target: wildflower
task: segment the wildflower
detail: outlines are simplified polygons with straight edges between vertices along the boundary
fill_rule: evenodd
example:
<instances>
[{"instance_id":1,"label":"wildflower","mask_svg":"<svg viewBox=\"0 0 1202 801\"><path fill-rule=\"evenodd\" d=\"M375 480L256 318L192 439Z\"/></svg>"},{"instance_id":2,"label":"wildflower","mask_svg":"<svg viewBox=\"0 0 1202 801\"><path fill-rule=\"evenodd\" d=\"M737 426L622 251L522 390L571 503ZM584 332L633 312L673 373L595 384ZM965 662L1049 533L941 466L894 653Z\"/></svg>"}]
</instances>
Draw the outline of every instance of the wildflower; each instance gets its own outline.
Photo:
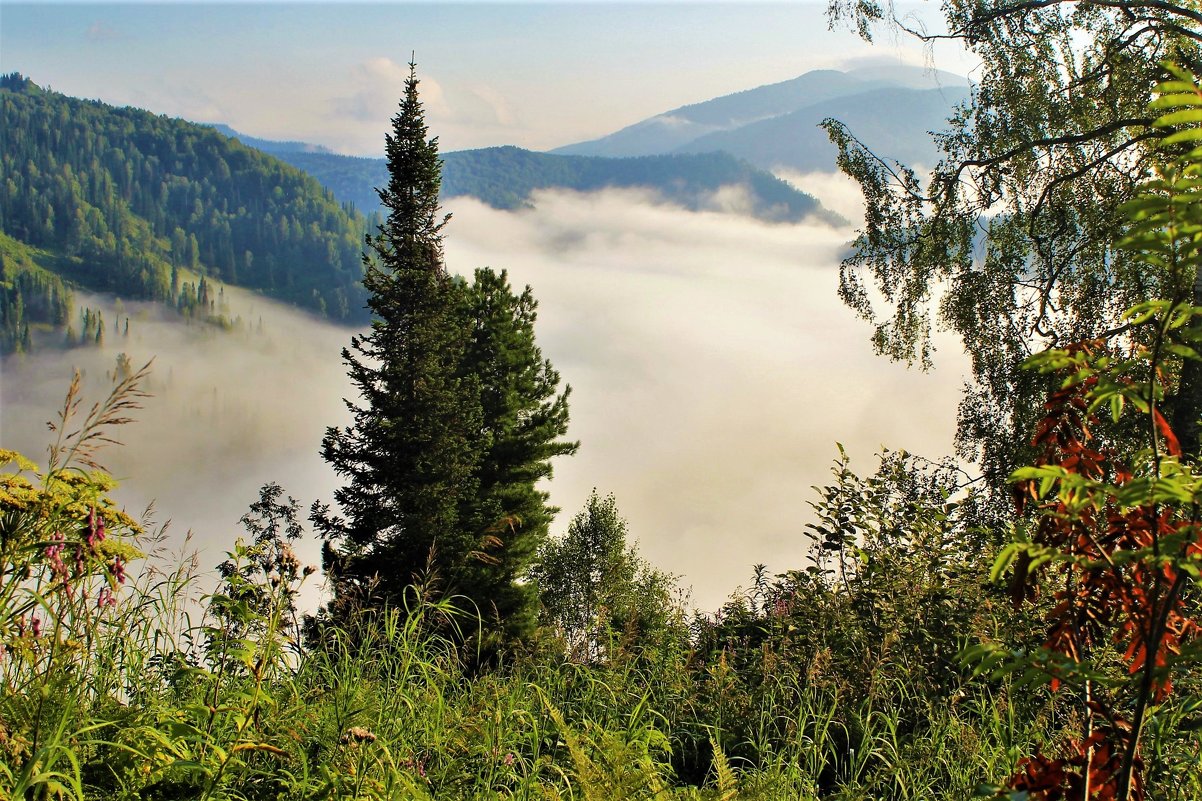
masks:
<instances>
[{"instance_id":1,"label":"wildflower","mask_svg":"<svg viewBox=\"0 0 1202 801\"><path fill-rule=\"evenodd\" d=\"M508 752L505 756L503 761L505 766L510 767L514 764L515 758L514 754L512 752Z\"/></svg>"},{"instance_id":2,"label":"wildflower","mask_svg":"<svg viewBox=\"0 0 1202 801\"><path fill-rule=\"evenodd\" d=\"M111 572L114 578L118 584L124 584L126 578L125 569L125 562L121 556L115 556Z\"/></svg>"},{"instance_id":3,"label":"wildflower","mask_svg":"<svg viewBox=\"0 0 1202 801\"><path fill-rule=\"evenodd\" d=\"M340 738L340 742L344 744L363 742L374 742L378 737L366 728L356 726L352 726L343 733Z\"/></svg>"},{"instance_id":4,"label":"wildflower","mask_svg":"<svg viewBox=\"0 0 1202 801\"><path fill-rule=\"evenodd\" d=\"M410 769L415 770L421 778L426 779L426 772L424 766L424 759L416 757L406 757L400 761L401 766Z\"/></svg>"},{"instance_id":5,"label":"wildflower","mask_svg":"<svg viewBox=\"0 0 1202 801\"><path fill-rule=\"evenodd\" d=\"M117 603L114 593L110 589L106 587L99 592L97 599L97 609L102 610L107 607L114 607Z\"/></svg>"},{"instance_id":6,"label":"wildflower","mask_svg":"<svg viewBox=\"0 0 1202 801\"><path fill-rule=\"evenodd\" d=\"M31 632L33 637L36 638L40 637L42 632L42 621L36 616L31 616Z\"/></svg>"},{"instance_id":7,"label":"wildflower","mask_svg":"<svg viewBox=\"0 0 1202 801\"><path fill-rule=\"evenodd\" d=\"M65 537L61 531L57 531L51 537L51 544L46 547L45 552L45 556L54 574L66 582L68 576L68 571L61 555L65 548Z\"/></svg>"},{"instance_id":8,"label":"wildflower","mask_svg":"<svg viewBox=\"0 0 1202 801\"><path fill-rule=\"evenodd\" d=\"M301 570L301 562L291 547L287 543L280 546L277 558L277 562L281 575L294 576Z\"/></svg>"},{"instance_id":9,"label":"wildflower","mask_svg":"<svg viewBox=\"0 0 1202 801\"><path fill-rule=\"evenodd\" d=\"M85 540L90 550L95 554L98 544L106 538L105 522L103 516L97 514L94 508L89 514L88 521L88 531Z\"/></svg>"},{"instance_id":10,"label":"wildflower","mask_svg":"<svg viewBox=\"0 0 1202 801\"><path fill-rule=\"evenodd\" d=\"M303 577L308 577L317 571L317 566L311 564L304 567Z\"/></svg>"},{"instance_id":11,"label":"wildflower","mask_svg":"<svg viewBox=\"0 0 1202 801\"><path fill-rule=\"evenodd\" d=\"M46 547L45 554L48 559L53 559L59 556L64 549L64 545L65 537L61 531L57 531L50 537L52 544Z\"/></svg>"}]
</instances>

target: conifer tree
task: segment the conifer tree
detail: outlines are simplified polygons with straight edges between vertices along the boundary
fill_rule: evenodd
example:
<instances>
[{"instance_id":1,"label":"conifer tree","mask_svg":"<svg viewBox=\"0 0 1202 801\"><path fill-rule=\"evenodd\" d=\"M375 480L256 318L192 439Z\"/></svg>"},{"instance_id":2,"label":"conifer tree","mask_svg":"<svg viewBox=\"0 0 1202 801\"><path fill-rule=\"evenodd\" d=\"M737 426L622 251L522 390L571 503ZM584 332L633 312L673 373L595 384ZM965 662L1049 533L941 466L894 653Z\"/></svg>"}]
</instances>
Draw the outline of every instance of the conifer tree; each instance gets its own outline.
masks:
<instances>
[{"instance_id":1,"label":"conifer tree","mask_svg":"<svg viewBox=\"0 0 1202 801\"><path fill-rule=\"evenodd\" d=\"M436 138L428 139L413 65L386 147L390 180L378 193L388 214L377 235L369 237L363 278L373 319L369 333L354 337L342 356L362 401L346 401L355 421L348 428L329 428L322 442L322 455L348 483L334 493L343 517L334 517L323 507L314 507L313 522L326 541L323 563L333 582L335 617L354 607L402 606L406 587L414 583L434 592L453 592L465 564L479 548L467 539L458 518L463 499L471 495L479 455L476 441L481 425L478 386L459 370L467 337L453 297L458 290L445 270L440 233L448 218L439 211L440 165Z\"/></svg>"},{"instance_id":2,"label":"conifer tree","mask_svg":"<svg viewBox=\"0 0 1202 801\"><path fill-rule=\"evenodd\" d=\"M461 302L470 330L461 372L479 385L483 427L475 495L468 498L461 519L481 540L495 545L489 562L479 564L472 584L490 604L483 611L501 621L506 639L521 638L535 629L538 604L536 586L517 580L529 570L546 538L556 509L548 505L548 494L537 487L538 481L551 476L551 457L574 454L579 444L561 439L568 433L568 388L557 394L560 377L536 345L534 328L538 306L529 285L519 295L513 292L506 273L486 268L477 270L473 284L464 287Z\"/></svg>"},{"instance_id":3,"label":"conifer tree","mask_svg":"<svg viewBox=\"0 0 1202 801\"><path fill-rule=\"evenodd\" d=\"M525 638L535 627L538 601L534 588L522 582L546 536L554 511L536 483L551 474L550 457L573 453L577 444L561 440L568 427L567 389L558 393L559 377L533 340L537 304L529 288L515 295L504 273L479 270L472 285L447 273L440 234L448 219L439 208L441 169L436 138L428 138L413 64L386 146L390 182L378 192L387 215L376 236L369 238L363 282L373 320L369 333L355 338L342 355L362 399L347 403L355 418L351 427L327 429L321 454L348 483L334 493L342 517L317 504L311 518L326 541L323 562L335 588L331 614L342 621L356 608L402 607L413 585L427 598L455 597L458 605L481 615L487 649Z\"/></svg>"}]
</instances>

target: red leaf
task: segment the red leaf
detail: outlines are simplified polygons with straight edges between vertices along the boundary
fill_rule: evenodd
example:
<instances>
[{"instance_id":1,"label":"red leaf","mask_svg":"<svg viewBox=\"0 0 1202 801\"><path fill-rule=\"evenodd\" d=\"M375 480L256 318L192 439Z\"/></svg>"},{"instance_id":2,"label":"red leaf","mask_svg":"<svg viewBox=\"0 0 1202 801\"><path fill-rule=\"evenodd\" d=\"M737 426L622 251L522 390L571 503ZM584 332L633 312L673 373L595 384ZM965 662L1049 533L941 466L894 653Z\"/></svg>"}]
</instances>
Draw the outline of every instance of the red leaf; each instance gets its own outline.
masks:
<instances>
[{"instance_id":1,"label":"red leaf","mask_svg":"<svg viewBox=\"0 0 1202 801\"><path fill-rule=\"evenodd\" d=\"M1156 427L1164 438L1169 454L1173 456L1181 456L1181 448L1178 440L1168 423L1158 409L1153 408L1154 419Z\"/></svg>"}]
</instances>

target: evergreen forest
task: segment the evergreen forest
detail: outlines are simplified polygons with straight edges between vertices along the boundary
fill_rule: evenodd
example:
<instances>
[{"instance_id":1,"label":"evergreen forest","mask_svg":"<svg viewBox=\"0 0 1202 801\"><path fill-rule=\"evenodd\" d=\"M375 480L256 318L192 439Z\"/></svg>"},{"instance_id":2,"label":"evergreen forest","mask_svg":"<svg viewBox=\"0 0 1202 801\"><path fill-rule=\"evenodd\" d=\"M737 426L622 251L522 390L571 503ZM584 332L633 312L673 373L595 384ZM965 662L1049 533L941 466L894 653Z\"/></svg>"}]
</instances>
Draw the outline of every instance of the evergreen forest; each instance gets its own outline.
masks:
<instances>
[{"instance_id":1,"label":"evergreen forest","mask_svg":"<svg viewBox=\"0 0 1202 801\"><path fill-rule=\"evenodd\" d=\"M0 311L4 351L30 346L39 331L64 326L63 307L71 287L169 303L190 311L199 306L200 282L245 286L342 322L363 321L361 244L370 221L338 202L311 177L205 127L131 108L116 108L47 91L17 73L0 78L0 122L5 132L2 160L4 180L0 209L1 258ZM216 313L215 307L201 309L201 318Z\"/></svg>"},{"instance_id":2,"label":"evergreen forest","mask_svg":"<svg viewBox=\"0 0 1202 801\"><path fill-rule=\"evenodd\" d=\"M222 283L243 285L357 326L340 355L355 393L315 447L339 480L331 504L304 503L266 482L209 582L194 563L156 556L157 531L118 506L105 454L146 405L151 367L122 362L107 396L87 398L78 373L49 424L55 439L43 464L0 447L0 800L536 799L1170 801L1202 800L1202 17L1190 4L948 2L946 26L982 59L980 82L937 140L942 156L928 178L878 157L837 119L824 122L844 172L859 184L868 214L840 269L840 296L872 326L880 357L926 364L937 326L956 333L972 361L959 414L958 457L933 461L905 451L883 451L872 471L855 471L843 447L797 525L808 554L782 573L749 564L744 585L716 610L694 609L681 582L643 558L614 495L595 489L581 510L555 509L544 483L579 447L569 423L574 394L539 346L537 288L512 286L507 271L452 272L443 245L455 225L441 207L447 165L427 121L415 63L387 132L379 214L367 219L297 170L201 126L50 94L18 75L5 76L0 300L6 349L29 353L39 332L67 327L74 345L99 340L109 328L96 311L73 309L72 288L166 301L185 314L216 315ZM924 36L879 4L834 0L829 15L861 32ZM302 541L321 542L321 564L305 565L296 553ZM321 606L303 608L304 588L325 578ZM529 188L515 175L512 203ZM833 395L851 391L820 375Z\"/></svg>"}]
</instances>

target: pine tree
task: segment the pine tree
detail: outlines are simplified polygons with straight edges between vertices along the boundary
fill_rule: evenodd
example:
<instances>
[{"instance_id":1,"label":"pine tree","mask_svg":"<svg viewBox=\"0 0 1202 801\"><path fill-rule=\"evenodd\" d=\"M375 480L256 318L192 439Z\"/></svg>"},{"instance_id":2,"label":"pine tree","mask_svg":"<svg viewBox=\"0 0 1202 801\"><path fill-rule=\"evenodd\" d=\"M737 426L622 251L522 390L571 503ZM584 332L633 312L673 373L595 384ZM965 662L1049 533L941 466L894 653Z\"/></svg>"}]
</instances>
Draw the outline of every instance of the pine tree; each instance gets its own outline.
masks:
<instances>
[{"instance_id":1,"label":"pine tree","mask_svg":"<svg viewBox=\"0 0 1202 801\"><path fill-rule=\"evenodd\" d=\"M567 389L558 393L559 376L534 343L536 302L529 288L515 296L504 273L479 270L472 285L447 274L440 235L450 215L442 215L438 202L441 174L436 138L429 139L412 66L387 145L389 184L378 193L388 214L377 236L370 238L363 281L374 320L368 334L354 338L343 356L362 401L348 404L355 418L352 427L327 430L321 453L349 483L334 493L342 518L317 505L311 518L326 540L324 560L336 591L331 613L342 620L356 607L402 606L407 588L416 585L426 598L454 597L482 618L487 649L525 638L535 629L538 600L534 587L522 582L545 539L554 511L536 482L551 475L550 458L574 452L577 444L561 440L568 427Z\"/></svg>"},{"instance_id":2,"label":"pine tree","mask_svg":"<svg viewBox=\"0 0 1202 801\"><path fill-rule=\"evenodd\" d=\"M535 586L516 580L527 573L545 540L556 509L548 505L548 496L536 483L551 476L551 457L575 453L578 443L561 440L568 430L568 388L557 394L560 377L535 343L536 301L528 285L519 296L513 293L505 274L486 268L476 271L474 283L461 296L470 331L462 373L478 382L483 423L477 490L462 513L463 521L479 534L477 539L495 544L491 563L479 565L474 586L492 602L488 612L504 623L506 638L521 638L535 629L538 602Z\"/></svg>"},{"instance_id":3,"label":"pine tree","mask_svg":"<svg viewBox=\"0 0 1202 801\"><path fill-rule=\"evenodd\" d=\"M369 238L363 281L373 319L369 333L354 338L342 356L362 401L346 401L355 421L349 428L329 428L322 444L322 455L348 483L334 493L343 517L333 517L326 508L314 507L312 519L325 540L324 565L334 584L334 616L341 617L355 607L403 606L406 587L415 583L434 595L456 592L465 572L483 550L458 521L464 499L473 495L481 417L478 384L459 372L467 334L454 297L461 291L446 273L440 233L448 218L439 211L440 164L436 139L428 139L413 64L386 148L390 180L378 194L388 214L377 235Z\"/></svg>"}]
</instances>

